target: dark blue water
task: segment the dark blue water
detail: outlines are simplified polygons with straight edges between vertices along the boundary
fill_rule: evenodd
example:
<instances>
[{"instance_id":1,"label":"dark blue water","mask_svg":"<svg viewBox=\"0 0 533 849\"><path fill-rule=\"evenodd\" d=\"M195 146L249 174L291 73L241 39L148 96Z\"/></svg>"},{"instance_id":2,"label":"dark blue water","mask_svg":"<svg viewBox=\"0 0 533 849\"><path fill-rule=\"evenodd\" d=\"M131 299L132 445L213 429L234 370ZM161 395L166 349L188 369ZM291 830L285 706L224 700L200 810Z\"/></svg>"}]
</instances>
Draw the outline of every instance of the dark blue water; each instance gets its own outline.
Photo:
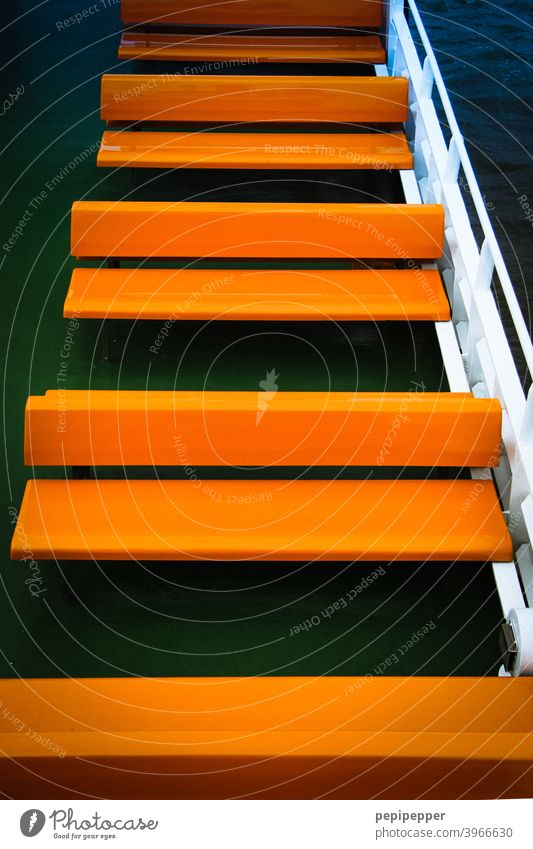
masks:
<instances>
[{"instance_id":1,"label":"dark blue water","mask_svg":"<svg viewBox=\"0 0 533 849\"><path fill-rule=\"evenodd\" d=\"M527 221L528 205L533 209L533 179L532 156L533 120L532 112L533 78L531 59L533 40L533 5L531 0L506 0L497 4L485 0L420 0L419 7L435 51L475 168L488 211L527 321L531 328L530 302L533 294L533 221Z\"/></svg>"}]
</instances>

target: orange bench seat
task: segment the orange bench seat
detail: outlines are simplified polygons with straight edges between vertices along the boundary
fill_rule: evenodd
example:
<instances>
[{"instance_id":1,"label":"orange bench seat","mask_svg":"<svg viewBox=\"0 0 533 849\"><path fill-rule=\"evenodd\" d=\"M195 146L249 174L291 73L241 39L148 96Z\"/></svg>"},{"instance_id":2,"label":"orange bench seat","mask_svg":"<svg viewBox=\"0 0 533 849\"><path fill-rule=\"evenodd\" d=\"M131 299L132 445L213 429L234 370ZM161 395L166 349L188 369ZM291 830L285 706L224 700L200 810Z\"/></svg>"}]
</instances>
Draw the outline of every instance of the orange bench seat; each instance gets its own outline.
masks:
<instances>
[{"instance_id":1,"label":"orange bench seat","mask_svg":"<svg viewBox=\"0 0 533 849\"><path fill-rule=\"evenodd\" d=\"M438 270L424 269L315 270L169 269L154 268L112 269L102 268L74 268L64 306L64 317L111 319L190 320L385 321L449 321L450 308Z\"/></svg>"},{"instance_id":2,"label":"orange bench seat","mask_svg":"<svg viewBox=\"0 0 533 849\"><path fill-rule=\"evenodd\" d=\"M195 61L199 63L212 63L213 67L208 66L208 70L224 70L229 67L268 62L297 63L301 62L338 63L360 63L381 64L385 62L385 52L379 36L373 35L352 36L348 35L318 36L231 34L219 33L206 35L128 30L123 33L118 52L119 60ZM202 64L191 67L190 73L202 72Z\"/></svg>"},{"instance_id":3,"label":"orange bench seat","mask_svg":"<svg viewBox=\"0 0 533 849\"><path fill-rule=\"evenodd\" d=\"M512 561L512 544L492 481L477 481L474 500L472 480L340 480L326 481L304 480L203 480L197 474L193 480L30 480L27 484L12 544L12 559L22 558L29 549L36 560L96 560L338 561Z\"/></svg>"},{"instance_id":4,"label":"orange bench seat","mask_svg":"<svg viewBox=\"0 0 533 849\"><path fill-rule=\"evenodd\" d=\"M105 131L96 161L99 167L176 168L289 169L395 169L412 169L413 158L404 133L342 134L205 133Z\"/></svg>"}]
</instances>

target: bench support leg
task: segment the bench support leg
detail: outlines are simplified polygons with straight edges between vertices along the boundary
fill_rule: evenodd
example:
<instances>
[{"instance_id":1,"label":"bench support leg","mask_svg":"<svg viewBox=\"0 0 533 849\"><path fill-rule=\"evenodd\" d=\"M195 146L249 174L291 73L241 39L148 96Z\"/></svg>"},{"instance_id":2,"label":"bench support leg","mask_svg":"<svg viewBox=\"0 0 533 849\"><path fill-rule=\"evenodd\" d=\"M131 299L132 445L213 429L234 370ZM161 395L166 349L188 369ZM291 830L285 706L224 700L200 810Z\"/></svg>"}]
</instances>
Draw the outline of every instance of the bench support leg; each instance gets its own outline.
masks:
<instances>
[{"instance_id":1,"label":"bench support leg","mask_svg":"<svg viewBox=\"0 0 533 849\"><path fill-rule=\"evenodd\" d=\"M101 336L103 352L103 362L111 362L110 345L110 337L109 320L105 318L102 323L101 332ZM111 269L117 269L121 267L121 262L120 258L108 257L107 260L107 267Z\"/></svg>"},{"instance_id":2,"label":"bench support leg","mask_svg":"<svg viewBox=\"0 0 533 849\"><path fill-rule=\"evenodd\" d=\"M105 318L102 323L101 331L102 349L102 358L104 362L111 362L110 345L110 339L109 320Z\"/></svg>"}]
</instances>

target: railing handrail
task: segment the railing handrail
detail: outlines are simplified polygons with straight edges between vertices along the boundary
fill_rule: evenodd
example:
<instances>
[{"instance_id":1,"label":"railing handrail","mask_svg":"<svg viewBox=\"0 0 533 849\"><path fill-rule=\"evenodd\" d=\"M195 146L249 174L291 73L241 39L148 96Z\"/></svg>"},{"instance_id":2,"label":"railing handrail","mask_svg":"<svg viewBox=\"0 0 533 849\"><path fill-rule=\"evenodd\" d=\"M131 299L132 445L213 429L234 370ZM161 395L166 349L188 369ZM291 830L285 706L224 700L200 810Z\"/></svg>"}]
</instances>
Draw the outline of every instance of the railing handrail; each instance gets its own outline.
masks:
<instances>
[{"instance_id":1,"label":"railing handrail","mask_svg":"<svg viewBox=\"0 0 533 849\"><path fill-rule=\"evenodd\" d=\"M523 355L531 376L533 377L533 343L512 282L508 272L472 166L438 63L425 28L414 0L407 0L415 24L428 61L451 132L450 146L455 145L460 163L463 169L472 200L481 225L486 245L489 251L491 260L496 271L522 351ZM405 23L405 17L402 10L395 9L392 16L393 24L395 18L401 18ZM431 100L431 90L427 97ZM440 175L444 182L445 175Z\"/></svg>"}]
</instances>

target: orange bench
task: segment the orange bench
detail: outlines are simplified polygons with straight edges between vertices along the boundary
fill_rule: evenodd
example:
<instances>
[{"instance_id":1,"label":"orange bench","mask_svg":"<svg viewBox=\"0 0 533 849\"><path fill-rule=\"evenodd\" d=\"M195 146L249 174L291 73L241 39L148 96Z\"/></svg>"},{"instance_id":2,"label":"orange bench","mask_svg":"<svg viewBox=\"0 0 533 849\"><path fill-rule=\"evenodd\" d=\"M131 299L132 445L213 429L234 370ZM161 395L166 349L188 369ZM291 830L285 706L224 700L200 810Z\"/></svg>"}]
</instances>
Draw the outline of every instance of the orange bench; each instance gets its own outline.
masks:
<instances>
[{"instance_id":1,"label":"orange bench","mask_svg":"<svg viewBox=\"0 0 533 849\"><path fill-rule=\"evenodd\" d=\"M73 256L86 259L103 258L118 265L122 258L132 257L147 260L176 257L239 258L271 258L386 259L401 262L407 258L430 259L442 255L444 212L440 205L240 203L178 202L103 202L79 201L72 207L71 248ZM253 272L227 268L222 272L142 268L128 270L117 268L77 269L73 273L64 308L65 315L90 318L160 318L173 321L182 318L266 320L270 318L304 320L328 319L365 320L449 320L449 307L438 272L432 269L325 271L273 271ZM109 356L108 329L105 321L103 339L105 359Z\"/></svg>"},{"instance_id":2,"label":"orange bench","mask_svg":"<svg viewBox=\"0 0 533 849\"><path fill-rule=\"evenodd\" d=\"M467 479L439 480L202 480L196 469L207 463L226 466L349 465L497 463L501 417L498 403L463 395L393 396L308 393L141 393L55 391L29 401L26 417L25 458L30 465L166 465L185 466L186 480L29 480L13 537L12 558L20 558L29 545L35 559L168 560L430 560L511 560L512 546L492 481L476 481L476 499L470 499L473 483ZM389 439L397 420L406 432Z\"/></svg>"},{"instance_id":3,"label":"orange bench","mask_svg":"<svg viewBox=\"0 0 533 849\"><path fill-rule=\"evenodd\" d=\"M114 799L315 798L384 799L530 798L533 794L531 715L532 678L462 677L324 677L175 678L84 678L4 680L0 721L0 784L12 799L56 799L61 788L68 788L69 798L101 797ZM18 732L9 717L23 717L32 734Z\"/></svg>"},{"instance_id":4,"label":"orange bench","mask_svg":"<svg viewBox=\"0 0 533 849\"><path fill-rule=\"evenodd\" d=\"M311 270L257 270L225 269L217 271L204 269L118 268L78 268L73 271L64 307L64 316L86 319L210 320L367 321L449 321L450 308L438 270L425 269Z\"/></svg>"},{"instance_id":5,"label":"orange bench","mask_svg":"<svg viewBox=\"0 0 533 849\"><path fill-rule=\"evenodd\" d=\"M405 78L240 76L104 75L102 79L101 116L108 124L151 123L199 122L242 126L251 122L371 124L400 124L406 120L408 86ZM100 167L200 168L391 169L412 168L412 155L403 131L341 134L329 133L293 133L145 132L105 131L97 160Z\"/></svg>"}]
</instances>

